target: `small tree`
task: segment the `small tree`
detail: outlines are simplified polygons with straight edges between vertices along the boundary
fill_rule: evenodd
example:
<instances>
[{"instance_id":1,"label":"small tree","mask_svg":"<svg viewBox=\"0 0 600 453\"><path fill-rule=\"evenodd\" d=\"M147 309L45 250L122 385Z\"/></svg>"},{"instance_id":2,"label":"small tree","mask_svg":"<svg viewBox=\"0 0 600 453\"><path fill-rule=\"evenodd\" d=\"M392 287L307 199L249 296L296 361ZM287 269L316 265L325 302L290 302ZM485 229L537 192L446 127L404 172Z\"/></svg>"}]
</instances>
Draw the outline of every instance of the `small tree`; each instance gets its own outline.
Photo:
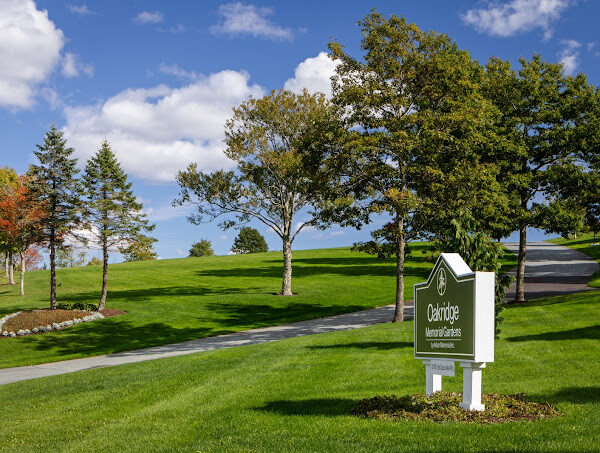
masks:
<instances>
[{"instance_id":1,"label":"small tree","mask_svg":"<svg viewBox=\"0 0 600 453\"><path fill-rule=\"evenodd\" d=\"M212 243L207 239L202 239L198 242L193 243L190 249L189 253L189 257L193 257L210 256L214 255L214 251L212 248Z\"/></svg>"},{"instance_id":2,"label":"small tree","mask_svg":"<svg viewBox=\"0 0 600 453\"><path fill-rule=\"evenodd\" d=\"M103 260L100 259L96 257L92 257L89 261L86 266L103 265Z\"/></svg>"},{"instance_id":3,"label":"small tree","mask_svg":"<svg viewBox=\"0 0 600 453\"><path fill-rule=\"evenodd\" d=\"M237 164L237 171L219 171L212 173L200 172L196 164L192 164L184 171L179 172L176 179L180 187L179 197L173 202L177 205L194 204L198 206L197 214L187 218L193 223L198 224L215 219L220 216L235 216L236 221L228 219L219 225L224 229L255 219L269 227L281 238L283 247L283 273L281 295L292 296L292 245L295 239L304 228L319 223L319 208L329 196L335 174L323 164L338 131L339 124L336 112L323 95L312 95L306 91L298 95L282 89L260 99L250 99L234 109L233 118L226 123L225 140L227 147L224 153ZM298 222L297 217L302 210L306 210L306 220Z\"/></svg>"},{"instance_id":4,"label":"small tree","mask_svg":"<svg viewBox=\"0 0 600 453\"><path fill-rule=\"evenodd\" d=\"M67 147L63 132L58 131L53 124L50 130L45 135L43 145L37 145L38 150L33 152L40 163L31 166L28 175L31 179L30 186L38 201L46 206L48 216L44 222L44 235L50 251L50 309L56 309L56 252L63 244L67 235L75 230L79 225L79 184L76 178L78 171L76 167L77 159L70 158L75 149Z\"/></svg>"},{"instance_id":5,"label":"small tree","mask_svg":"<svg viewBox=\"0 0 600 453\"><path fill-rule=\"evenodd\" d=\"M153 260L157 259L158 255L153 249L153 245L158 239L143 235L139 235L132 243L125 247L120 247L119 251L127 262Z\"/></svg>"},{"instance_id":6,"label":"small tree","mask_svg":"<svg viewBox=\"0 0 600 453\"><path fill-rule=\"evenodd\" d=\"M87 258L86 252L82 250L76 251L72 245L63 245L56 253L56 267L59 268L80 267L84 265Z\"/></svg>"},{"instance_id":7,"label":"small tree","mask_svg":"<svg viewBox=\"0 0 600 453\"><path fill-rule=\"evenodd\" d=\"M9 284L14 284L13 263L13 253L15 253L14 247L10 245L4 233L0 229L0 249L4 256L5 275L9 280ZM7 166L3 167L0 167L0 194L7 194L12 192L18 185L19 177L15 170Z\"/></svg>"},{"instance_id":8,"label":"small tree","mask_svg":"<svg viewBox=\"0 0 600 453\"><path fill-rule=\"evenodd\" d=\"M109 143L105 140L96 154L88 160L83 177L83 189L85 201L84 218L86 227L90 233L93 243L102 250L103 260L102 290L98 310L105 309L107 293L109 251L137 241L142 231L150 231L155 227L149 223L142 211L142 204L137 201L133 193L132 186L111 149Z\"/></svg>"},{"instance_id":9,"label":"small tree","mask_svg":"<svg viewBox=\"0 0 600 453\"><path fill-rule=\"evenodd\" d=\"M268 246L264 237L256 229L249 227L243 227L240 231L237 237L235 239L231 251L236 254L245 254L267 252L268 250Z\"/></svg>"}]
</instances>

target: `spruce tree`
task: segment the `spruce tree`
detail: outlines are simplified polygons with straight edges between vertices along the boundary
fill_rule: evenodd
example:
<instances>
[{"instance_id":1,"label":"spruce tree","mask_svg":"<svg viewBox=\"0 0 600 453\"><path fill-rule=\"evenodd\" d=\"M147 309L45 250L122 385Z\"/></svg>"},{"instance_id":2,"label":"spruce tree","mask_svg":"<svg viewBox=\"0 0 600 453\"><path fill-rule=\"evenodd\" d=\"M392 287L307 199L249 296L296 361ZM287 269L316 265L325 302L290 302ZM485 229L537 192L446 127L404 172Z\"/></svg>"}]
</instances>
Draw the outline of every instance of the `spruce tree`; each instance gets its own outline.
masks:
<instances>
[{"instance_id":1,"label":"spruce tree","mask_svg":"<svg viewBox=\"0 0 600 453\"><path fill-rule=\"evenodd\" d=\"M30 178L30 187L39 202L46 206L48 215L44 223L44 236L47 242L50 254L50 309L56 309L56 283L55 268L56 250L63 245L66 237L76 229L79 224L79 183L76 176L79 171L76 167L77 159L70 157L75 152L73 148L68 147L62 132L52 125L50 130L45 134L43 145L36 145L38 149L34 153L40 164L30 166L28 174Z\"/></svg>"},{"instance_id":2,"label":"spruce tree","mask_svg":"<svg viewBox=\"0 0 600 453\"><path fill-rule=\"evenodd\" d=\"M106 301L109 251L132 243L138 240L143 231L151 231L155 225L150 225L142 211L142 204L137 201L132 190L132 185L119 163L108 142L105 140L96 154L88 160L83 177L83 190L85 203L84 216L85 228L90 231L91 240L103 251L103 262L102 291L98 310L104 309Z\"/></svg>"}]
</instances>

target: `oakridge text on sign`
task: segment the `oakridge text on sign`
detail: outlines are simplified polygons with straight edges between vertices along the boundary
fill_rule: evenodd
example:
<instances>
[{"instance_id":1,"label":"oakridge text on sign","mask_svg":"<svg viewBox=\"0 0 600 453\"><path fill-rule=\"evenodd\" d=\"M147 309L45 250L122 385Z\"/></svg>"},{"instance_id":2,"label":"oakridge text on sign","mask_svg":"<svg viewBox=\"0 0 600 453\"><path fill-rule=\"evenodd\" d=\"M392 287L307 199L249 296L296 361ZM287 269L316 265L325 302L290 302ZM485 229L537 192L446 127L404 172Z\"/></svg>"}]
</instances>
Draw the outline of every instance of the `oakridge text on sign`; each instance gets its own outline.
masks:
<instances>
[{"instance_id":1,"label":"oakridge text on sign","mask_svg":"<svg viewBox=\"0 0 600 453\"><path fill-rule=\"evenodd\" d=\"M448 301L445 307L443 304L441 308L438 303L434 308L432 304L428 304L427 311L428 322L435 321L449 321L452 326L459 317L459 308L456 304L451 306Z\"/></svg>"}]
</instances>

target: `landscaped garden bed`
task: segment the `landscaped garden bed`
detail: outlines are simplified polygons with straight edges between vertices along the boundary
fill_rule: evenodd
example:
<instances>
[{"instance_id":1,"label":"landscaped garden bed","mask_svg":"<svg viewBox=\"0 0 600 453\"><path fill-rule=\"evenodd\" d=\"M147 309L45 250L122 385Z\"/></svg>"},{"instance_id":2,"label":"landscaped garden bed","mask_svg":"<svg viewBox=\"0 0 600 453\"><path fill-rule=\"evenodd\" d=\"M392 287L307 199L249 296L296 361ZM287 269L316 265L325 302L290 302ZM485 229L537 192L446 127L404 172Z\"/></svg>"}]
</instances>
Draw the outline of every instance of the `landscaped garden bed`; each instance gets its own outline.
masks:
<instances>
[{"instance_id":1,"label":"landscaped garden bed","mask_svg":"<svg viewBox=\"0 0 600 453\"><path fill-rule=\"evenodd\" d=\"M561 414L552 406L527 400L523 394L509 395L503 395L492 393L482 395L482 402L485 406L485 411L468 411L458 407L462 400L462 393L437 392L430 396L424 394L406 395L401 397L391 396L378 396L368 399L361 400L350 412L354 415L369 418L388 420L402 420L444 422L479 423L501 423L513 421L529 421L556 417Z\"/></svg>"},{"instance_id":2,"label":"landscaped garden bed","mask_svg":"<svg viewBox=\"0 0 600 453\"><path fill-rule=\"evenodd\" d=\"M0 319L0 332L2 337L9 337L24 336L34 334L38 334L61 329L85 322L90 322L99 319L125 313L125 312L114 309L106 309L99 311L60 309L51 310L49 309L38 309L40 310L23 311L10 314Z\"/></svg>"}]
</instances>

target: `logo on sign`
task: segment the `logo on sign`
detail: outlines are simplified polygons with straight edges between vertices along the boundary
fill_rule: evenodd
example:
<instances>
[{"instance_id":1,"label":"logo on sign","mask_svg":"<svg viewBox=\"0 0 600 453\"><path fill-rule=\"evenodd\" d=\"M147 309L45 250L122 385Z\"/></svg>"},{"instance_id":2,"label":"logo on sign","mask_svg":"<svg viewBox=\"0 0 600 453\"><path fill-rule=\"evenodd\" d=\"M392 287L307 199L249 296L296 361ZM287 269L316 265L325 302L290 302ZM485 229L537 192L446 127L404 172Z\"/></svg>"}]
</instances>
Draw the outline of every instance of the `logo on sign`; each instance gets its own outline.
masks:
<instances>
[{"instance_id":1,"label":"logo on sign","mask_svg":"<svg viewBox=\"0 0 600 453\"><path fill-rule=\"evenodd\" d=\"M441 296L445 294L447 282L446 273L444 269L440 268L438 273L437 282L437 290L439 295Z\"/></svg>"}]
</instances>

